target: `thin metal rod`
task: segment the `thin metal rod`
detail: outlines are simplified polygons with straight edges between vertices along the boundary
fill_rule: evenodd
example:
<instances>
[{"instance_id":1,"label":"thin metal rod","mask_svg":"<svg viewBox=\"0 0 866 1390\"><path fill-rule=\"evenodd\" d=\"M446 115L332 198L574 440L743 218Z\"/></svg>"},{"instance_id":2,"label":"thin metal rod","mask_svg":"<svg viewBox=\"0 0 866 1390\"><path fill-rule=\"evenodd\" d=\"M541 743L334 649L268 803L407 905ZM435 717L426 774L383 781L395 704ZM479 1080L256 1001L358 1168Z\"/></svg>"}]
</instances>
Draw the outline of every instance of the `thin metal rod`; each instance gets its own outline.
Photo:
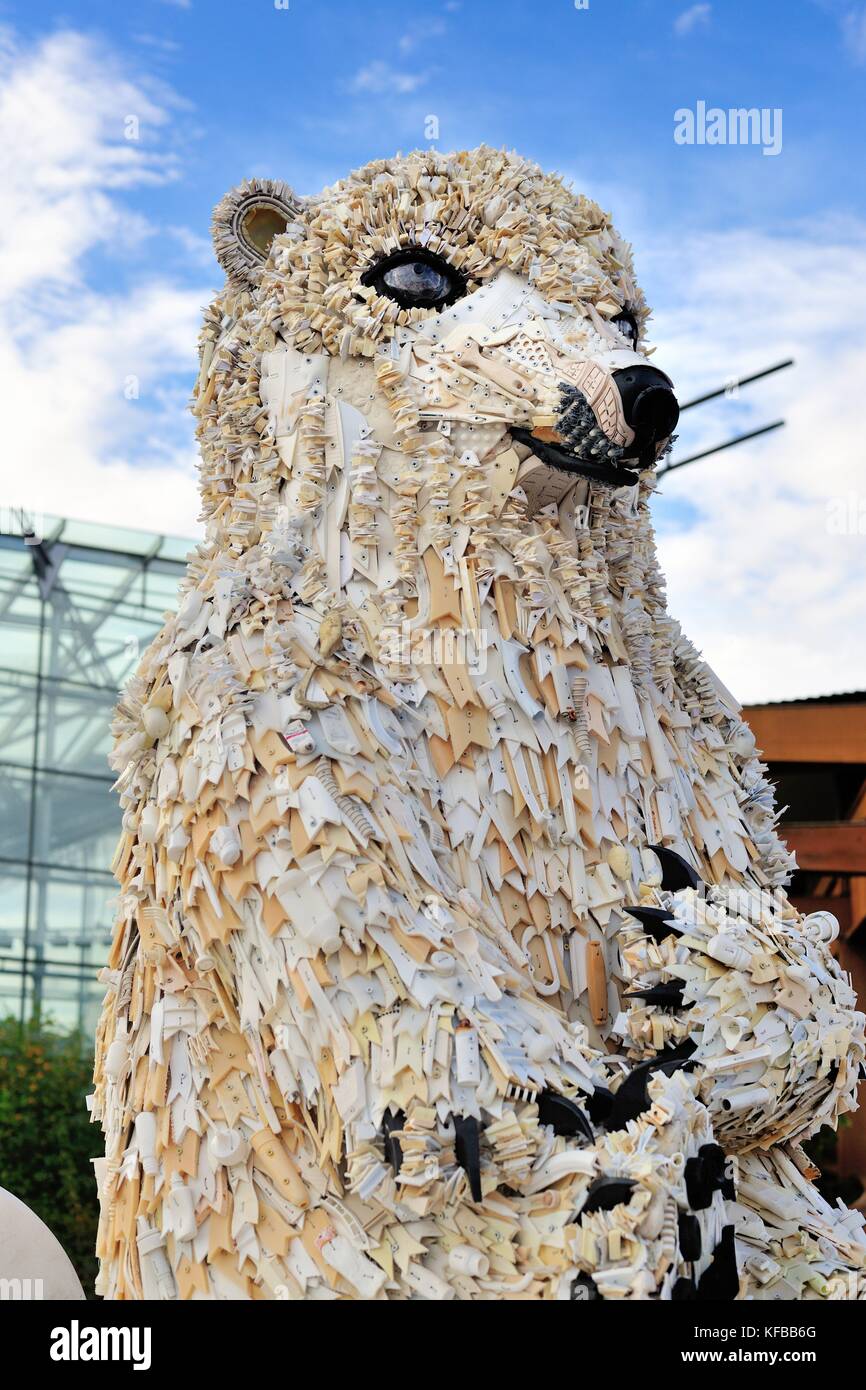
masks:
<instances>
[{"instance_id":1,"label":"thin metal rod","mask_svg":"<svg viewBox=\"0 0 866 1390\"><path fill-rule=\"evenodd\" d=\"M785 424L785 420L779 420L768 425L738 436L724 443L674 462L659 470L658 475L660 477L669 472L728 449L748 440L764 435L781 427Z\"/></svg>"},{"instance_id":2,"label":"thin metal rod","mask_svg":"<svg viewBox=\"0 0 866 1390\"><path fill-rule=\"evenodd\" d=\"M680 414L693 407L726 394L781 370L794 365L794 359L787 359L768 368L749 376L728 383L722 387L685 403L680 406Z\"/></svg>"}]
</instances>

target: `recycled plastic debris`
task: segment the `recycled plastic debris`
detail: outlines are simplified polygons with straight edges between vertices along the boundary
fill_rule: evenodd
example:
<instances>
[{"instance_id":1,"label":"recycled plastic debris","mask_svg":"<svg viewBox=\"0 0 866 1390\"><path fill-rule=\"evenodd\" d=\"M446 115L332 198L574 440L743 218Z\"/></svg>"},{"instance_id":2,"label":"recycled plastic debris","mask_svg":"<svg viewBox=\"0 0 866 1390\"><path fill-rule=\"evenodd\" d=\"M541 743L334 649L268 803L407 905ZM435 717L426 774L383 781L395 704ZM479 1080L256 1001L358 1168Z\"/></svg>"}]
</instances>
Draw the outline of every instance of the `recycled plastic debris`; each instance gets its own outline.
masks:
<instances>
[{"instance_id":1,"label":"recycled plastic debris","mask_svg":"<svg viewBox=\"0 0 866 1390\"><path fill-rule=\"evenodd\" d=\"M863 1218L825 1204L798 1141L853 1107L865 1036L852 989L830 952L836 924L824 913L801 919L783 893L793 862L777 835L772 792L739 706L668 614L650 518L655 463L667 450L677 411L672 385L649 361L647 311L627 247L600 208L517 156L485 148L448 156L429 151L371 164L315 198L299 199L283 182L250 180L216 208L213 239L228 282L205 316L195 398L206 538L191 556L178 607L145 654L116 709L113 757L124 823L113 866L121 887L98 1040L92 1116L102 1127L98 1293L109 1299L646 1299L865 1296Z\"/></svg>"}]
</instances>

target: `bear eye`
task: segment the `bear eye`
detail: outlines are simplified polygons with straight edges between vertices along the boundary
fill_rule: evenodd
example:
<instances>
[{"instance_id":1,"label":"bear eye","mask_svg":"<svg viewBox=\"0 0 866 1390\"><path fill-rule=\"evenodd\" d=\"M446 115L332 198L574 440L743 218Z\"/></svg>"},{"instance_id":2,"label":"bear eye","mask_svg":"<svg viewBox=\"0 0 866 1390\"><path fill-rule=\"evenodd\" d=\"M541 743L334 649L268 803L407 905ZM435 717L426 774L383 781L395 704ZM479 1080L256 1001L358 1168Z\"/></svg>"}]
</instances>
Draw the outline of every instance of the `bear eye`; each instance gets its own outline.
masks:
<instances>
[{"instance_id":1,"label":"bear eye","mask_svg":"<svg viewBox=\"0 0 866 1390\"><path fill-rule=\"evenodd\" d=\"M637 345L639 334L636 320L633 314L629 312L623 312L613 318L612 323L627 340L634 349Z\"/></svg>"},{"instance_id":2,"label":"bear eye","mask_svg":"<svg viewBox=\"0 0 866 1390\"><path fill-rule=\"evenodd\" d=\"M407 247L377 262L361 276L361 283L373 286L379 294L391 298L402 308L440 308L451 304L465 292L464 277L442 257L418 247Z\"/></svg>"}]
</instances>

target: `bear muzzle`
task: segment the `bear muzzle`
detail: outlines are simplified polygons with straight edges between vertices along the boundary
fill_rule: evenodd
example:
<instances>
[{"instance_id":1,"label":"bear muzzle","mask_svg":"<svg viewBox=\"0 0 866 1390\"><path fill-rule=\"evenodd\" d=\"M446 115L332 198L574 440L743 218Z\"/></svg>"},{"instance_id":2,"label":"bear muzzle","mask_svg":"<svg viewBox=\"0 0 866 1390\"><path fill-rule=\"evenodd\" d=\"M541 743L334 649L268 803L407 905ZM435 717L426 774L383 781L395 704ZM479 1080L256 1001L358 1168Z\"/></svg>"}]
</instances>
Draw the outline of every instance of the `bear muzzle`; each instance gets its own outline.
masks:
<instances>
[{"instance_id":1,"label":"bear muzzle","mask_svg":"<svg viewBox=\"0 0 866 1390\"><path fill-rule=\"evenodd\" d=\"M619 368L589 359L566 371L559 387L559 406L555 424L537 424L531 429L511 428L513 438L530 448L542 461L558 470L621 486L636 482L635 465L644 468L652 466L669 444L679 417L679 407L670 379L661 371L642 362L631 362Z\"/></svg>"}]
</instances>

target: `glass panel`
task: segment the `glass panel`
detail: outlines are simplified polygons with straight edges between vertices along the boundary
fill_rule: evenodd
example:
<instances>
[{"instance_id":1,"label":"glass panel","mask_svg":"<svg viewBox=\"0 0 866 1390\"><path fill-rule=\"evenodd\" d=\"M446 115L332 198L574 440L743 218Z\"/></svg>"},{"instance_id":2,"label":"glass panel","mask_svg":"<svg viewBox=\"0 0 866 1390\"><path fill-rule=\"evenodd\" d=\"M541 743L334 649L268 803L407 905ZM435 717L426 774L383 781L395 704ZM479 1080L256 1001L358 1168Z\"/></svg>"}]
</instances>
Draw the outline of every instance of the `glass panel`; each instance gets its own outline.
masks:
<instances>
[{"instance_id":1,"label":"glass panel","mask_svg":"<svg viewBox=\"0 0 866 1390\"><path fill-rule=\"evenodd\" d=\"M26 903L26 871L24 867L3 866L0 876L0 963L7 963L13 958L22 954L24 946L24 927Z\"/></svg>"},{"instance_id":2,"label":"glass panel","mask_svg":"<svg viewBox=\"0 0 866 1390\"><path fill-rule=\"evenodd\" d=\"M43 687L40 714L40 730L38 763L44 770L65 769L94 774L103 778L107 775L107 758L111 743L110 722L117 697L114 689L102 690L62 681L45 681Z\"/></svg>"},{"instance_id":3,"label":"glass panel","mask_svg":"<svg viewBox=\"0 0 866 1390\"><path fill-rule=\"evenodd\" d=\"M33 742L35 734L36 682L32 676L17 676L13 673L0 670L0 761L5 764L15 764L28 769L33 761Z\"/></svg>"},{"instance_id":4,"label":"glass panel","mask_svg":"<svg viewBox=\"0 0 866 1390\"><path fill-rule=\"evenodd\" d=\"M62 1026L91 1030L104 989L95 978L96 972L105 963L111 940L112 902L117 886L109 873L67 872L53 868L36 867L34 871L31 892L31 925L28 937L28 963L32 967L34 995L42 1011Z\"/></svg>"},{"instance_id":5,"label":"glass panel","mask_svg":"<svg viewBox=\"0 0 866 1390\"><path fill-rule=\"evenodd\" d=\"M5 1016L11 1015L19 1019L27 1018L31 1015L33 998L31 975L23 973L21 957L10 957L6 955L0 955L0 1015Z\"/></svg>"},{"instance_id":6,"label":"glass panel","mask_svg":"<svg viewBox=\"0 0 866 1390\"><path fill-rule=\"evenodd\" d=\"M12 767L0 763L0 864L4 861L25 861L28 857L28 840L31 794L31 773L29 769Z\"/></svg>"},{"instance_id":7,"label":"glass panel","mask_svg":"<svg viewBox=\"0 0 866 1390\"><path fill-rule=\"evenodd\" d=\"M120 831L120 814L116 796L111 792L112 778L99 779L49 773L40 773L37 782L33 860L40 863L106 870L110 865Z\"/></svg>"},{"instance_id":8,"label":"glass panel","mask_svg":"<svg viewBox=\"0 0 866 1390\"><path fill-rule=\"evenodd\" d=\"M0 518L0 1011L28 1016L35 1006L62 1025L92 1033L104 990L94 976L108 954L117 886L108 870L120 830L120 814L107 765L111 716L118 690L162 625L166 611L176 609L178 588L193 541L41 516L38 530L58 567L44 603L34 571L34 551ZM32 798L34 750L38 769ZM25 912L29 902L29 925L25 945Z\"/></svg>"},{"instance_id":9,"label":"glass panel","mask_svg":"<svg viewBox=\"0 0 866 1390\"><path fill-rule=\"evenodd\" d=\"M0 549L0 667L18 673L34 673L38 670L41 603L37 584L33 573L30 553L22 545L18 552Z\"/></svg>"}]
</instances>

